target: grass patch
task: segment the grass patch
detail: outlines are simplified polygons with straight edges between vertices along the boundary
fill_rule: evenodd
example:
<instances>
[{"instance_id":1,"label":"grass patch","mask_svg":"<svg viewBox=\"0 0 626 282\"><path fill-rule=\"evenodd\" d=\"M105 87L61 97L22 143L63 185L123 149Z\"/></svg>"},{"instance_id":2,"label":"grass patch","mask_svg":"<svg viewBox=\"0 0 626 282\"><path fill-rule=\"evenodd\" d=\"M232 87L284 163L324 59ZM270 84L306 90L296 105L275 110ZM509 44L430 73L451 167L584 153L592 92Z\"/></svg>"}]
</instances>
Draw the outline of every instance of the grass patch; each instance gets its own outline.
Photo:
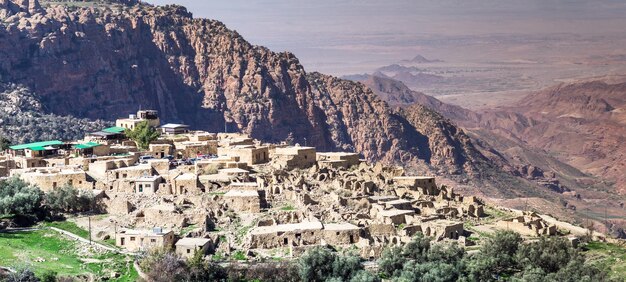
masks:
<instances>
[{"instance_id":1,"label":"grass patch","mask_svg":"<svg viewBox=\"0 0 626 282\"><path fill-rule=\"evenodd\" d=\"M60 229L66 231L70 232L79 236L86 239L89 239L89 232L86 230L80 227L73 222L69 221L55 221L53 222L46 222L42 223L43 226L48 227L55 227Z\"/></svg>"},{"instance_id":2,"label":"grass patch","mask_svg":"<svg viewBox=\"0 0 626 282\"><path fill-rule=\"evenodd\" d=\"M245 255L243 251L239 250L238 249L231 257L232 259L240 261L243 261L247 260L247 256Z\"/></svg>"},{"instance_id":3,"label":"grass patch","mask_svg":"<svg viewBox=\"0 0 626 282\"><path fill-rule=\"evenodd\" d=\"M120 274L117 281L134 281L139 277L132 266L132 259L124 255L107 252L103 253L80 252L84 248L74 241L66 239L60 234L52 230L36 230L34 231L7 233L0 233L0 265L18 268L25 265L31 267L37 276L50 271L57 272L59 276L93 275L97 277L109 277L113 271Z\"/></svg>"},{"instance_id":4,"label":"grass patch","mask_svg":"<svg viewBox=\"0 0 626 282\"><path fill-rule=\"evenodd\" d=\"M280 210L287 211L297 210L296 209L295 207L291 205L286 205L288 206L281 207Z\"/></svg>"},{"instance_id":5,"label":"grass patch","mask_svg":"<svg viewBox=\"0 0 626 282\"><path fill-rule=\"evenodd\" d=\"M609 273L611 277L622 281L626 275L626 247L610 243L600 242L590 242L585 247L586 250L584 252L589 262L594 265L602 269L605 269Z\"/></svg>"},{"instance_id":6,"label":"grass patch","mask_svg":"<svg viewBox=\"0 0 626 282\"><path fill-rule=\"evenodd\" d=\"M192 224L190 225L185 227L181 229L180 235L183 236L187 235L189 233L198 226L195 225L197 224Z\"/></svg>"}]
</instances>

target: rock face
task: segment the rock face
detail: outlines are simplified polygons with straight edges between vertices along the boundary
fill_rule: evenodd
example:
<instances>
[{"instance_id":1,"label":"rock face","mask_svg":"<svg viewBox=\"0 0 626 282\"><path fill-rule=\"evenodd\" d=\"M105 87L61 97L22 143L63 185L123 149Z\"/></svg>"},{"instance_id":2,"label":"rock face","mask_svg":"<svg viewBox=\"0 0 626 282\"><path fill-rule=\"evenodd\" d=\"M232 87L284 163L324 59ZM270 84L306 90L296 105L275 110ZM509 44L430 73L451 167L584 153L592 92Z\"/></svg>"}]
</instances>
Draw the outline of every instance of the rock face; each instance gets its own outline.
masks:
<instances>
[{"instance_id":1,"label":"rock face","mask_svg":"<svg viewBox=\"0 0 626 282\"><path fill-rule=\"evenodd\" d=\"M472 121L478 126L518 139L532 146L557 154L565 162L588 173L607 179L615 183L615 189L621 193L626 193L626 146L624 140L626 133L626 83L608 83L600 81L585 82L559 85L532 94L521 100L518 106L480 113L478 121Z\"/></svg>"},{"instance_id":2,"label":"rock face","mask_svg":"<svg viewBox=\"0 0 626 282\"><path fill-rule=\"evenodd\" d=\"M355 150L368 159L395 162L437 164L447 173L475 173L474 161L479 155L469 154L472 145L468 138L452 124L422 108L415 108L415 112L394 110L362 84L316 73L307 73L293 54L272 52L266 48L252 45L217 21L195 18L182 6L155 7L141 4L131 5L124 3L81 8L73 6L52 6L43 11L36 1L4 2L0 7L4 27L0 26L0 76L3 81L25 85L37 94L45 109L51 114L110 120L134 112L140 107L159 110L162 120L187 123L196 128L212 131L242 131L265 141L282 141L291 133L297 143L316 146L320 150Z\"/></svg>"}]
</instances>

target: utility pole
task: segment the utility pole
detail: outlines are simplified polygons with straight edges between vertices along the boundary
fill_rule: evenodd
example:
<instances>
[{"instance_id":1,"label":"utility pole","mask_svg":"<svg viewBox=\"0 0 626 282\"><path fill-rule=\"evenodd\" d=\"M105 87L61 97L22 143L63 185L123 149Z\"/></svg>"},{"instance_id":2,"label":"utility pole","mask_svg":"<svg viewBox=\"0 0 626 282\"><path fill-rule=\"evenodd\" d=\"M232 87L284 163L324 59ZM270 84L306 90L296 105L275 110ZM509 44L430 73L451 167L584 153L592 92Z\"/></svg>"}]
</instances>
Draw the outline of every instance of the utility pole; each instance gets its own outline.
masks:
<instances>
[{"instance_id":1,"label":"utility pole","mask_svg":"<svg viewBox=\"0 0 626 282\"><path fill-rule=\"evenodd\" d=\"M92 242L91 229L91 216L88 216L89 236L89 243L91 246Z\"/></svg>"}]
</instances>

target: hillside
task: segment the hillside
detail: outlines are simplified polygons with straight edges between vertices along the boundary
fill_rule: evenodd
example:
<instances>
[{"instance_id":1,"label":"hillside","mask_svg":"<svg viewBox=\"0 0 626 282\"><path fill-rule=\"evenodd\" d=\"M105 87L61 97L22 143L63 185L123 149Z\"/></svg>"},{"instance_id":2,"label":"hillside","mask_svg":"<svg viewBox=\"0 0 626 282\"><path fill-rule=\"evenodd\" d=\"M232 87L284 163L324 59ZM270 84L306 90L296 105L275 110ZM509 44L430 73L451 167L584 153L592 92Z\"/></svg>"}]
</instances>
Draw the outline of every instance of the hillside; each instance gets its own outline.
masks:
<instances>
[{"instance_id":1,"label":"hillside","mask_svg":"<svg viewBox=\"0 0 626 282\"><path fill-rule=\"evenodd\" d=\"M600 81L592 81L569 84L563 84L534 93L524 98L517 106L488 111L481 113L478 126L501 132L519 139L533 147L551 152L561 160L581 170L615 183L615 189L622 194L626 192L626 177L623 172L626 171L626 147L624 143L626 132L626 83L611 84Z\"/></svg>"},{"instance_id":2,"label":"hillside","mask_svg":"<svg viewBox=\"0 0 626 282\"><path fill-rule=\"evenodd\" d=\"M240 131L266 141L282 141L291 133L298 143L312 145L323 151L347 150L360 152L366 159L396 162L427 169L434 163L440 171L457 175L476 175L476 164L485 161L478 154L467 155L473 145L466 136L451 123L438 121L423 125L421 120L408 118L396 112L362 84L316 73L307 73L294 54L273 52L264 47L254 46L218 21L194 18L183 6L156 7L145 4L130 5L106 2L41 6L36 0L22 3L2 1L0 7L4 28L0 28L0 74L3 82L22 85L37 95L46 114L108 120L134 112L138 107L157 109L165 122L185 122L195 128L211 131ZM431 132L443 132L429 137Z\"/></svg>"}]
</instances>

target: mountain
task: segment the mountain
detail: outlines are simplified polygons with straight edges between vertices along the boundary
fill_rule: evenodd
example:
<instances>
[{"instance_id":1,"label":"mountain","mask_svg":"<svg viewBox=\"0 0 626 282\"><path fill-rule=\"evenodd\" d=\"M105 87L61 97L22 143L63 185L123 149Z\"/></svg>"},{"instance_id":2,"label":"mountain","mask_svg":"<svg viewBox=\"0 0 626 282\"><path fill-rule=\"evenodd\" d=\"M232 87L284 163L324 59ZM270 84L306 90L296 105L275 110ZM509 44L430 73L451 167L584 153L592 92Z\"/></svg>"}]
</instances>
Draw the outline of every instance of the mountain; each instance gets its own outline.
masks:
<instances>
[{"instance_id":1,"label":"mountain","mask_svg":"<svg viewBox=\"0 0 626 282\"><path fill-rule=\"evenodd\" d=\"M545 150L555 155L563 161L581 170L615 183L615 189L622 194L626 193L626 147L625 143L626 137L626 83L609 83L602 81L588 81L578 83L562 84L533 93L522 99L518 105L482 112L477 126L495 130L519 139L533 147Z\"/></svg>"},{"instance_id":2,"label":"mountain","mask_svg":"<svg viewBox=\"0 0 626 282\"><path fill-rule=\"evenodd\" d=\"M410 89L401 82L386 77L371 76L362 78L363 83L369 87L380 97L394 107L398 108L407 116L423 107L442 116L439 121L448 119L455 124L461 125L464 135L471 139L473 146L491 167L485 167L480 170L489 174L481 176L497 184L501 191L518 191L517 195L531 195L495 202L498 204L520 209L532 208L574 221L583 222L582 218L591 219L602 225L606 225L607 231L617 236L623 236L624 223L617 220L606 221L604 217L605 212L614 218L623 218L626 214L621 196L615 194L621 186L605 182L610 176L596 174L575 163L568 160L569 153L556 151L557 145L561 144L562 150L580 148L571 143L591 138L584 135L578 137L566 136L556 142L547 142L555 147L541 148L539 140L552 138L543 136L559 135L572 130L567 124L559 121L565 113L575 113L591 117L605 117L619 122L623 121L621 101L624 96L620 85L591 82L581 89L582 85L561 86L533 94L515 107L479 112L444 103L435 98ZM611 164L619 169L623 164L623 155L617 148L615 156L597 162L619 160ZM596 124L579 123L573 127L579 131L587 126L591 128L603 128ZM619 130L616 125L614 134L623 136L623 125ZM541 115L556 117L556 119L538 120ZM584 93L593 97L573 95L573 92ZM428 119L421 116L417 118L423 122ZM605 137L592 135L597 140ZM559 128L559 133L555 133L554 128ZM497 173L504 170L507 174ZM486 197L493 197L488 192ZM611 121L602 121L607 124Z\"/></svg>"},{"instance_id":3,"label":"mountain","mask_svg":"<svg viewBox=\"0 0 626 282\"><path fill-rule=\"evenodd\" d=\"M398 163L418 169L423 173L432 169L442 173L477 179L480 174L479 166L488 165L464 132L429 109L419 108L410 113L392 108L363 84L318 73L307 73L296 57L289 52L275 53L262 46L254 46L218 21L194 18L184 7L173 5L161 7L123 2L101 1L92 5L68 3L43 7L35 0L14 2L2 0L0 10L3 24L0 29L0 81L23 86L36 95L47 115L109 120L132 113L139 107L157 109L164 121L184 122L195 128L217 132L224 129L248 133L253 137L267 141L282 141L291 133L297 142L315 146L324 151L346 150L359 152L367 159Z\"/></svg>"},{"instance_id":4,"label":"mountain","mask_svg":"<svg viewBox=\"0 0 626 282\"><path fill-rule=\"evenodd\" d=\"M436 63L445 62L442 60L437 59L431 60L430 60L421 55L417 54L413 59L407 60L402 60L401 63L417 64Z\"/></svg>"}]
</instances>

